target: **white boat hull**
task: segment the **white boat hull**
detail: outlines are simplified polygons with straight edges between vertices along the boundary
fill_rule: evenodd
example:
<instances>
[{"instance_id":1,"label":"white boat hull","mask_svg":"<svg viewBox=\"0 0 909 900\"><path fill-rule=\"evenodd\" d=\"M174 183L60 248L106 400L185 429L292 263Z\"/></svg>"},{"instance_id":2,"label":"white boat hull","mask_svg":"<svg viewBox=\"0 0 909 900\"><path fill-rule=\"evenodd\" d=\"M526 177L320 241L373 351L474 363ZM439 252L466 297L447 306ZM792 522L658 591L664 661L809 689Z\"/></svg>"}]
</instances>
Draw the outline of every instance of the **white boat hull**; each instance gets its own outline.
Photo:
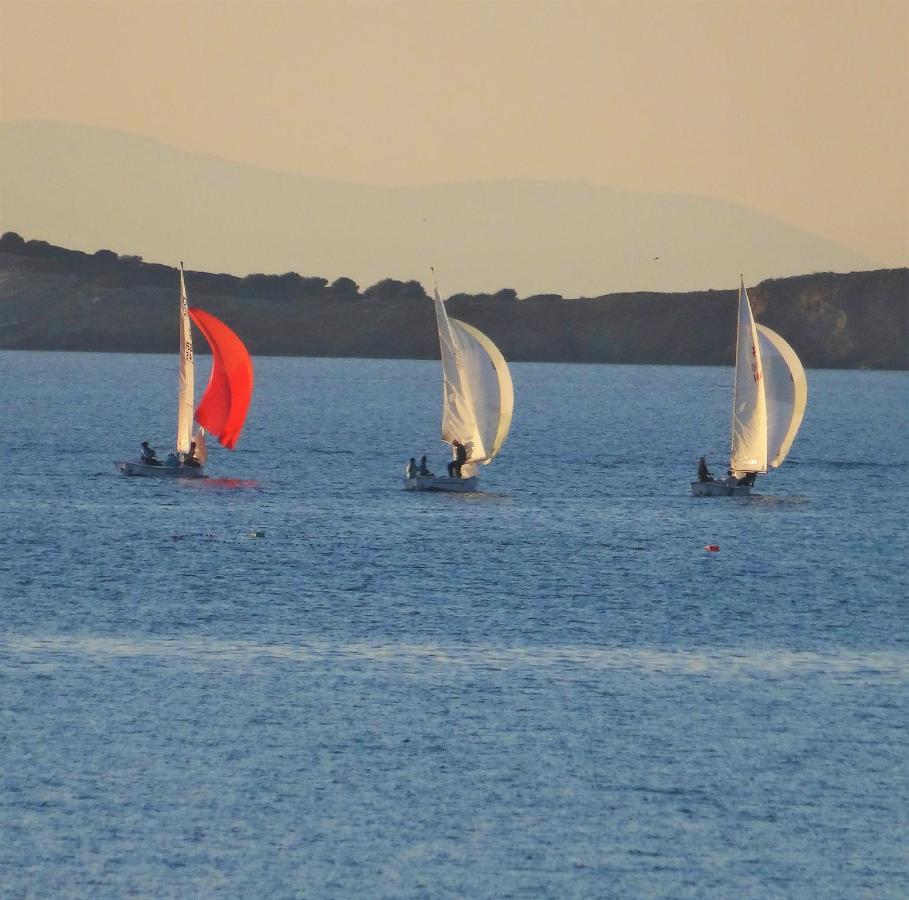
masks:
<instances>
[{"instance_id":1,"label":"white boat hull","mask_svg":"<svg viewBox=\"0 0 909 900\"><path fill-rule=\"evenodd\" d=\"M115 462L118 471L127 476L178 479L197 479L208 478L203 473L202 467L182 466L168 466L164 465L154 466L139 462L127 461Z\"/></svg>"},{"instance_id":2,"label":"white boat hull","mask_svg":"<svg viewBox=\"0 0 909 900\"><path fill-rule=\"evenodd\" d=\"M445 476L426 475L413 478L404 478L405 489L413 491L439 491L465 493L478 491L478 479L476 475L465 478L457 478Z\"/></svg>"},{"instance_id":3,"label":"white boat hull","mask_svg":"<svg viewBox=\"0 0 909 900\"><path fill-rule=\"evenodd\" d=\"M750 485L728 485L722 481L703 482L695 481L691 483L691 491L694 496L708 496L712 497L725 496L750 496L752 488Z\"/></svg>"}]
</instances>

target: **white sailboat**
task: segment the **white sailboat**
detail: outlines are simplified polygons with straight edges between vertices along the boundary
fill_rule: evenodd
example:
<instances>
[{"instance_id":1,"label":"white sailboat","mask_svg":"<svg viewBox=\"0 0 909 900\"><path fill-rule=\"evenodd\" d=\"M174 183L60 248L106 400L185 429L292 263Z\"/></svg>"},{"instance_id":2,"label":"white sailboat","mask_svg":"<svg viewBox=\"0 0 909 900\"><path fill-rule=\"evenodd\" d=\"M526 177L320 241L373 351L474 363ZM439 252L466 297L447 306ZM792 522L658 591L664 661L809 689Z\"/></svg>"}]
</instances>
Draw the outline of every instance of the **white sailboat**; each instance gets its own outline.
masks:
<instances>
[{"instance_id":1,"label":"white sailboat","mask_svg":"<svg viewBox=\"0 0 909 900\"><path fill-rule=\"evenodd\" d=\"M478 490L478 465L491 463L506 439L512 418L514 398L512 379L504 357L492 341L476 328L449 316L439 295L433 271L433 288L443 374L443 408L441 430L442 440L452 445L461 444L466 452L466 460L461 467L461 478L454 475L419 475L403 478L407 490L437 490L453 492L470 492Z\"/></svg>"},{"instance_id":2,"label":"white sailboat","mask_svg":"<svg viewBox=\"0 0 909 900\"><path fill-rule=\"evenodd\" d=\"M189 308L182 261L179 276L180 349L177 406L177 430L174 450L162 464L144 442L140 460L114 463L123 475L162 478L196 479L205 478L203 467L207 460L206 431L213 433L224 446L233 449L243 426L251 397L253 384L253 367L248 352L240 340L226 325L204 310ZM211 376L203 398L194 414L194 356L191 320L200 328L212 348L212 367ZM192 434L194 417L200 428Z\"/></svg>"},{"instance_id":3,"label":"white sailboat","mask_svg":"<svg viewBox=\"0 0 909 900\"><path fill-rule=\"evenodd\" d=\"M801 424L807 401L807 382L803 366L792 347L779 335L765 326L755 323L746 289L742 279L739 293L735 375L733 400L729 473L724 479L695 481L690 484L694 496L749 496L756 476L781 465L787 456Z\"/></svg>"}]
</instances>

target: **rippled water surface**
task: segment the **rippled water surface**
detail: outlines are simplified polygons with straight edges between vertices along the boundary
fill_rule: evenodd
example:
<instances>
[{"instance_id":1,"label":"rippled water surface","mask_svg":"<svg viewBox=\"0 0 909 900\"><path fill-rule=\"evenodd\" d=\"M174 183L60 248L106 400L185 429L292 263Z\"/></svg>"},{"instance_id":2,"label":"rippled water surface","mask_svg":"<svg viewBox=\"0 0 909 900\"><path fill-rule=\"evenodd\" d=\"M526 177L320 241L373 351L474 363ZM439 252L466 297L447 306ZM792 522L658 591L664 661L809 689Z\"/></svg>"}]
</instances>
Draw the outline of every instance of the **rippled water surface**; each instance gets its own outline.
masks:
<instances>
[{"instance_id":1,"label":"rippled water surface","mask_svg":"<svg viewBox=\"0 0 909 900\"><path fill-rule=\"evenodd\" d=\"M227 897L909 897L909 627L906 514L909 505L905 373L809 372L809 412L790 459L747 499L693 499L687 491L700 452L720 471L728 440L731 369L514 364L516 411L512 434L477 495L413 495L400 490L405 459L426 451L441 470L439 365L433 362L259 359L252 416L236 453L212 449L207 482L181 484L122 478L112 468L144 439L166 452L175 420L175 359L162 356L0 353L0 598L0 894L12 897L222 896Z\"/></svg>"}]
</instances>

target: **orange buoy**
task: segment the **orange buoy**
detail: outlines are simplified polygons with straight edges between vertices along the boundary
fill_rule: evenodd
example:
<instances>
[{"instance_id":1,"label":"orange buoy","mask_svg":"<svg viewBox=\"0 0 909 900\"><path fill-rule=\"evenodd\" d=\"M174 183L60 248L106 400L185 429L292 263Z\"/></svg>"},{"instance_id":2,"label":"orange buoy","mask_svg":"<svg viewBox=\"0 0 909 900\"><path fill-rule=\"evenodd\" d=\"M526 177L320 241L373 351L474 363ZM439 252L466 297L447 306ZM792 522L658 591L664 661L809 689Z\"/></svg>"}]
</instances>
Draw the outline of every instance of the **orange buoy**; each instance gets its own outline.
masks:
<instances>
[{"instance_id":1,"label":"orange buoy","mask_svg":"<svg viewBox=\"0 0 909 900\"><path fill-rule=\"evenodd\" d=\"M720 548L718 544L709 544L704 547L705 551L714 552L719 552Z\"/></svg>"}]
</instances>

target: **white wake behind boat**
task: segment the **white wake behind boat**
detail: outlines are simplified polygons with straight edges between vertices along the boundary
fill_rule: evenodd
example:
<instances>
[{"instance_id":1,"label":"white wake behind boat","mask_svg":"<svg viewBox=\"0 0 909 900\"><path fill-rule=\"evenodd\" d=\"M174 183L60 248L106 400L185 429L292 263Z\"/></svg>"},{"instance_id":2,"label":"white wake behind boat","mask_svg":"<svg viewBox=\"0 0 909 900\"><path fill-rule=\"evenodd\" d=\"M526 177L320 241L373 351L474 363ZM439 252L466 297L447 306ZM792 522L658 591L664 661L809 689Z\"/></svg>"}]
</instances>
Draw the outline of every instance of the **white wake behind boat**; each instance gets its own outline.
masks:
<instances>
[{"instance_id":1,"label":"white wake behind boat","mask_svg":"<svg viewBox=\"0 0 909 900\"><path fill-rule=\"evenodd\" d=\"M478 491L478 465L491 463L506 439L512 418L514 401L513 384L508 367L502 354L489 338L471 325L449 317L437 289L433 271L433 289L443 375L443 407L441 431L442 440L454 446L456 441L464 447L466 459L461 468L461 477L446 475L420 475L403 478L406 490L421 491L427 490L464 493Z\"/></svg>"},{"instance_id":2,"label":"white wake behind boat","mask_svg":"<svg viewBox=\"0 0 909 900\"><path fill-rule=\"evenodd\" d=\"M751 492L755 477L781 465L787 456L801 424L807 401L807 381L803 367L793 348L779 335L765 326L755 324L746 289L742 280L739 293L735 375L732 412L730 474L722 480L695 481L690 484L694 496L748 496Z\"/></svg>"},{"instance_id":3,"label":"white wake behind boat","mask_svg":"<svg viewBox=\"0 0 909 900\"><path fill-rule=\"evenodd\" d=\"M206 431L215 435L223 446L233 450L244 424L252 393L254 376L252 362L245 347L236 334L217 318L202 310L188 306L183 267L181 262L179 286L180 348L179 365L177 433L174 452L170 454L165 462L144 459L115 462L117 468L123 475L170 479L206 479L203 468L207 460ZM206 338L212 350L212 371L204 395L194 415L194 357L191 322L195 323ZM192 434L193 418L201 426Z\"/></svg>"}]
</instances>

